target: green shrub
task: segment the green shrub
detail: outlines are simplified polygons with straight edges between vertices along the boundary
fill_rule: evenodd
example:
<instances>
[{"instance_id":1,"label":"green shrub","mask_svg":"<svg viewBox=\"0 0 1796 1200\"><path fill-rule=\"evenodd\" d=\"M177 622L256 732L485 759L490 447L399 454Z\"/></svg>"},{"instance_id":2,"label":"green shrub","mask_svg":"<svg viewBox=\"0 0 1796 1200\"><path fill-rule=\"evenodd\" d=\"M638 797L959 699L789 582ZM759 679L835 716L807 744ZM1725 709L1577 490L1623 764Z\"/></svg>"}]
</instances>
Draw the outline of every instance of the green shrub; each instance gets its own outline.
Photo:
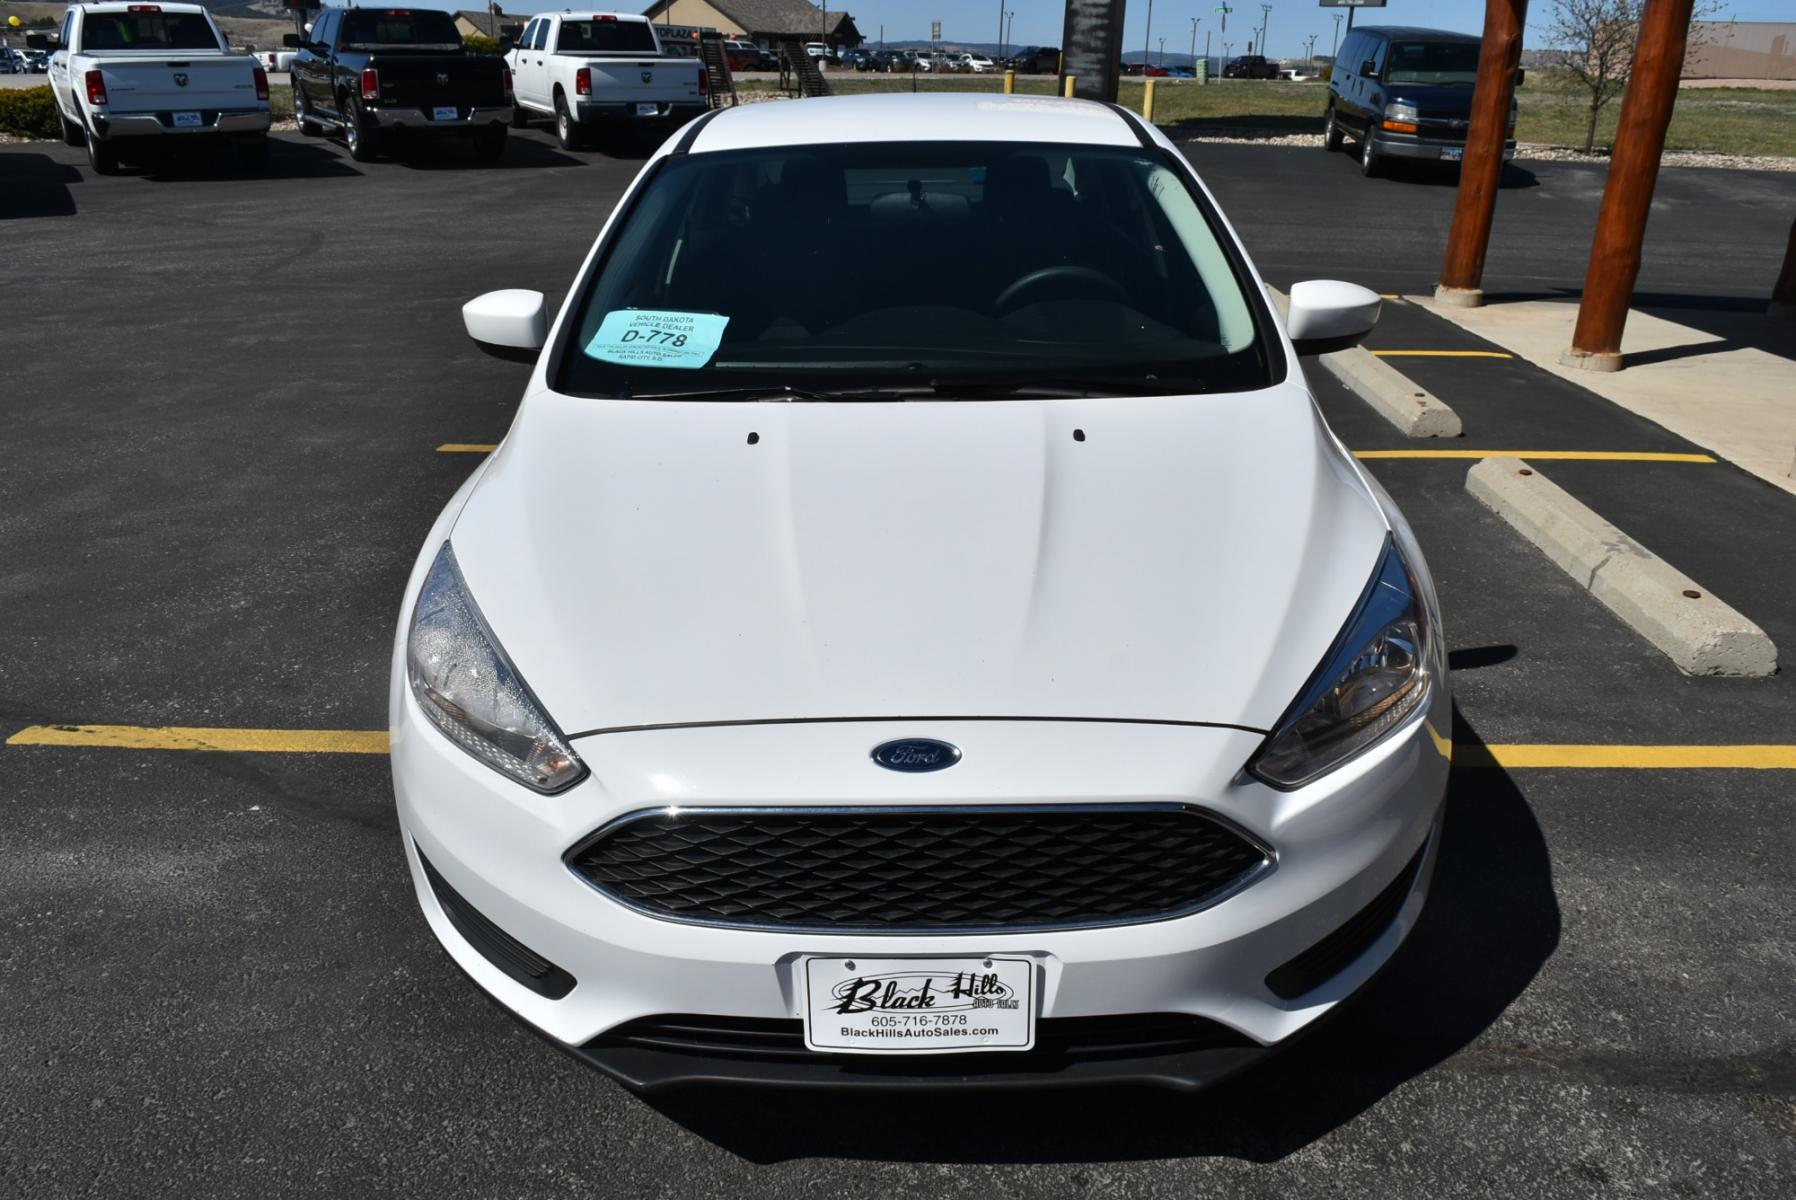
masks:
<instances>
[{"instance_id":1,"label":"green shrub","mask_svg":"<svg viewBox=\"0 0 1796 1200\"><path fill-rule=\"evenodd\" d=\"M36 138L56 138L61 136L60 117L48 85L32 88L0 90L0 133Z\"/></svg>"},{"instance_id":2,"label":"green shrub","mask_svg":"<svg viewBox=\"0 0 1796 1200\"><path fill-rule=\"evenodd\" d=\"M499 43L497 39L480 35L470 35L463 38L463 44L466 51L472 54L495 55L500 54Z\"/></svg>"}]
</instances>

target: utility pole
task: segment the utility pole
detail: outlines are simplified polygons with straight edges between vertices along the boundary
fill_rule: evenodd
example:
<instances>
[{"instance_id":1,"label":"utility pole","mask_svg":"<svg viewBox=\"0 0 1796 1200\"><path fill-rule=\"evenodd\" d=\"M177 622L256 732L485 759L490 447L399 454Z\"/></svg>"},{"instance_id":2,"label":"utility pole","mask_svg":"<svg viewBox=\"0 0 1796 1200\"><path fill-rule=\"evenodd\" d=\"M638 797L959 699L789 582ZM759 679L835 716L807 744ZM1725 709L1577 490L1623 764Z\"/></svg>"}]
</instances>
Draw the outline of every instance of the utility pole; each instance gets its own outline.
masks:
<instances>
[{"instance_id":1,"label":"utility pole","mask_svg":"<svg viewBox=\"0 0 1796 1200\"><path fill-rule=\"evenodd\" d=\"M1560 364L1601 371L1622 369L1621 340L1641 262L1641 251L1667 130L1675 106L1694 0L1648 0L1641 17L1632 70L1624 96L1572 344Z\"/></svg>"},{"instance_id":2,"label":"utility pole","mask_svg":"<svg viewBox=\"0 0 1796 1200\"><path fill-rule=\"evenodd\" d=\"M1338 53L1338 49L1342 18L1341 14L1335 14L1333 18L1334 24L1334 33L1331 42L1331 70Z\"/></svg>"},{"instance_id":3,"label":"utility pole","mask_svg":"<svg viewBox=\"0 0 1796 1200\"><path fill-rule=\"evenodd\" d=\"M1201 20L1197 18L1191 18L1192 31L1190 61L1188 65L1195 71L1196 59L1196 51L1197 31Z\"/></svg>"},{"instance_id":4,"label":"utility pole","mask_svg":"<svg viewBox=\"0 0 1796 1200\"><path fill-rule=\"evenodd\" d=\"M1164 69L1164 49L1165 37L1161 36L1158 40L1159 52L1159 56L1158 65Z\"/></svg>"},{"instance_id":5,"label":"utility pole","mask_svg":"<svg viewBox=\"0 0 1796 1200\"><path fill-rule=\"evenodd\" d=\"M1476 82L1453 219L1439 283L1435 290L1436 302L1474 308L1483 304L1482 276L1502 171L1508 120L1527 16L1527 0L1488 0Z\"/></svg>"},{"instance_id":6,"label":"utility pole","mask_svg":"<svg viewBox=\"0 0 1796 1200\"><path fill-rule=\"evenodd\" d=\"M1269 15L1274 5L1267 3L1260 3L1263 15L1260 36L1260 52L1263 57L1267 52L1267 31L1269 23Z\"/></svg>"},{"instance_id":7,"label":"utility pole","mask_svg":"<svg viewBox=\"0 0 1796 1200\"><path fill-rule=\"evenodd\" d=\"M1009 43L1009 30L1013 27L1014 15L1014 10L1007 10L1005 17L1006 21L1004 33L1004 47L1007 51Z\"/></svg>"},{"instance_id":8,"label":"utility pole","mask_svg":"<svg viewBox=\"0 0 1796 1200\"><path fill-rule=\"evenodd\" d=\"M998 11L999 21L998 29L1000 34L999 45L999 55L1000 61L1004 56L1005 12L1005 4L1008 0L999 0L999 7Z\"/></svg>"},{"instance_id":9,"label":"utility pole","mask_svg":"<svg viewBox=\"0 0 1796 1200\"><path fill-rule=\"evenodd\" d=\"M1143 68L1144 76L1149 57L1149 47L1151 39L1152 5L1152 0L1147 0L1146 27L1144 31L1143 60Z\"/></svg>"}]
</instances>

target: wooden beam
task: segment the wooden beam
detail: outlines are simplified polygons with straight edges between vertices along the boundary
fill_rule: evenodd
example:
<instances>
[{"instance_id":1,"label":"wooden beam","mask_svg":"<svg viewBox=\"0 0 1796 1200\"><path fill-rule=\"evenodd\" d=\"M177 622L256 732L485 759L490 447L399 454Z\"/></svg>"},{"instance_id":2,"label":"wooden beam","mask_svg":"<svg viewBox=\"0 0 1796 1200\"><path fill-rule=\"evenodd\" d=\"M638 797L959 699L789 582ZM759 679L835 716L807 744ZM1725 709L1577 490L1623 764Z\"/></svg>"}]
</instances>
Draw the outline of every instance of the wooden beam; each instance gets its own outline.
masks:
<instances>
[{"instance_id":1,"label":"wooden beam","mask_svg":"<svg viewBox=\"0 0 1796 1200\"><path fill-rule=\"evenodd\" d=\"M1641 261L1643 241L1666 134L1676 100L1694 0L1648 0L1641 19L1629 82L1624 96L1572 346L1559 360L1565 365L1603 371L1617 371L1622 367L1621 340Z\"/></svg>"},{"instance_id":2,"label":"wooden beam","mask_svg":"<svg viewBox=\"0 0 1796 1200\"><path fill-rule=\"evenodd\" d=\"M1514 79L1520 60L1528 0L1487 0L1477 79L1451 231L1436 294L1437 302L1470 307L1484 303L1481 282L1509 133L1508 119L1514 94Z\"/></svg>"}]
</instances>

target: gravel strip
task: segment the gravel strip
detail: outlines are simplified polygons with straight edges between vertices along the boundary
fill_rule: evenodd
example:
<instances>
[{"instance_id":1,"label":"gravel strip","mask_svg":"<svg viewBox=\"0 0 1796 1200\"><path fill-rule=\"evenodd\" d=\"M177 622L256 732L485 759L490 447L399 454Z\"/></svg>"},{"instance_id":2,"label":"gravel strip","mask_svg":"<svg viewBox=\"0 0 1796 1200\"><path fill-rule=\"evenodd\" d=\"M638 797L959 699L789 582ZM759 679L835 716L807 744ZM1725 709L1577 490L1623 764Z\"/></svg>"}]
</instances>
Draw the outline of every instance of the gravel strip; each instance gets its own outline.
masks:
<instances>
[{"instance_id":1,"label":"gravel strip","mask_svg":"<svg viewBox=\"0 0 1796 1200\"><path fill-rule=\"evenodd\" d=\"M1731 155L1694 151L1665 151L1661 161L1666 167L1698 167L1796 172L1796 157ZM1184 138L1187 143L1247 143L1275 146L1321 148L1321 134L1257 135L1249 131ZM1607 152L1587 154L1574 148L1547 144L1518 143L1517 159L1542 161L1607 163Z\"/></svg>"}]
</instances>

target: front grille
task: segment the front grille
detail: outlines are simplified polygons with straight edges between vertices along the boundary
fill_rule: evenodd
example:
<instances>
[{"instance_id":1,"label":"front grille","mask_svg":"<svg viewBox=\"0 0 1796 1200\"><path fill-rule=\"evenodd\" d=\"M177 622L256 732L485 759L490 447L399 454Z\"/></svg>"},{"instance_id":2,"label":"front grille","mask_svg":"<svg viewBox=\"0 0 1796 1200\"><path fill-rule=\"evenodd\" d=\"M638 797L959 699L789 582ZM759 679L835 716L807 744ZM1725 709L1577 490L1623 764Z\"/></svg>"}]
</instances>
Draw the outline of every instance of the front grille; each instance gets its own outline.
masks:
<instances>
[{"instance_id":1,"label":"front grille","mask_svg":"<svg viewBox=\"0 0 1796 1200\"><path fill-rule=\"evenodd\" d=\"M610 825L568 854L568 865L588 882L624 904L667 919L748 927L881 933L997 931L1133 923L1188 914L1234 893L1272 865L1268 852L1220 821L1183 805L1115 805L1079 806L703 809L646 810Z\"/></svg>"},{"instance_id":2,"label":"front grille","mask_svg":"<svg viewBox=\"0 0 1796 1200\"><path fill-rule=\"evenodd\" d=\"M795 1063L846 1059L868 1066L885 1064L912 1074L918 1071L918 1056L904 1055L900 1067L892 1058L864 1055L834 1055L806 1048L801 1020L684 1015L662 1015L630 1021L589 1042L586 1049L625 1048L767 1063ZM1254 1048L1258 1043L1217 1022L1183 1014L1134 1014L1126 1015L1040 1019L1037 1034L1030 1068L1040 1070L1040 1059L1089 1060L1150 1057L1224 1048ZM1003 1065L1012 1055L977 1055L981 1069ZM938 1061L959 1063L963 1071L969 1055L945 1052Z\"/></svg>"}]
</instances>

